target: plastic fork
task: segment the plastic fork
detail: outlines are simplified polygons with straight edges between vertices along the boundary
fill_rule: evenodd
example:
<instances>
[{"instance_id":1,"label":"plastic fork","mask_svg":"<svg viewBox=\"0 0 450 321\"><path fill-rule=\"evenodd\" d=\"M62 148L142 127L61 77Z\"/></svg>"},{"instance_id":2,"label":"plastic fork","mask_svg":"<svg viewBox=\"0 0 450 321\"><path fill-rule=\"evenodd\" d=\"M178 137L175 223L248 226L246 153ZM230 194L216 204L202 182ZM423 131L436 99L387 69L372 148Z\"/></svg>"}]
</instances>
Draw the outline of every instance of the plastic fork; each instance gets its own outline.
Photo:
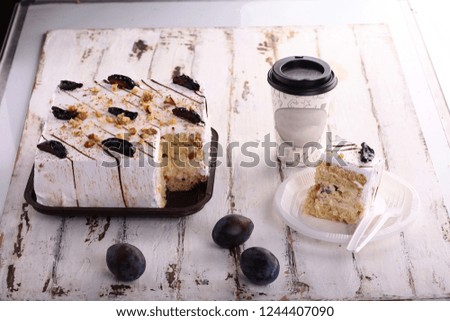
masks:
<instances>
[{"instance_id":1,"label":"plastic fork","mask_svg":"<svg viewBox=\"0 0 450 321\"><path fill-rule=\"evenodd\" d=\"M403 193L397 194L395 198L391 198L386 202L388 209L385 211L374 211L373 215L368 216L366 220L363 219L356 229L354 233L347 246L347 250L357 253L366 245L370 242L380 229L383 227L387 220L391 218L397 217L401 215L405 199L405 193L401 192ZM375 220L377 220L375 224Z\"/></svg>"}]
</instances>

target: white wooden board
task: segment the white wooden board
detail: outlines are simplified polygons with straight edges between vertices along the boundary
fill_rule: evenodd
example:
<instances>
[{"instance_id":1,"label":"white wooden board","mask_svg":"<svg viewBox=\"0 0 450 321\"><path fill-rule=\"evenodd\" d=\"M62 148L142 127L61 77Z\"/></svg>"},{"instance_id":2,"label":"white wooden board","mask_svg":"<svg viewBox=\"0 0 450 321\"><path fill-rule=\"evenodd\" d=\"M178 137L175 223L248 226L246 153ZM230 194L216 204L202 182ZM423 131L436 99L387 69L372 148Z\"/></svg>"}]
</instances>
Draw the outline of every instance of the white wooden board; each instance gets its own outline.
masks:
<instances>
[{"instance_id":1,"label":"white wooden board","mask_svg":"<svg viewBox=\"0 0 450 321\"><path fill-rule=\"evenodd\" d=\"M59 30L50 32L46 38L28 115L0 227L0 299L35 300L192 300L407 299L450 298L450 223L438 182L403 75L388 28L383 25L349 25L345 26L311 27L79 30ZM217 170L213 197L203 210L187 218L175 219L95 218L52 217L37 213L23 200L23 192L31 170L35 148L43 126L53 91L61 79L102 79L113 73L122 73L138 79L150 77L168 79L176 67L199 81L205 88L212 125L218 132L223 151ZM423 203L417 221L409 228L385 240L368 245L360 254L354 255L341 246L307 238L283 224L271 206L273 195L279 183L297 169L283 169L265 164L261 143L267 134L274 135L270 89L266 81L267 71L276 60L289 55L311 55L321 57L330 63L339 78L329 115L328 130L352 140L369 142L385 157L389 170L410 182L420 194ZM122 240L138 246L147 258L147 270L139 280L129 283L117 282L106 268L105 257L107 247ZM262 246L271 250L280 260L281 270L278 280L267 286L255 286L248 282L239 269L239 254L250 246ZM256 223L253 234L243 247L231 251L218 248L211 239L211 231L216 221L227 213L239 213L249 217ZM261 160L257 166L249 168L240 165L249 160L237 147L227 154L226 145L237 142L241 146L248 141L259 146L251 149ZM137 50L135 45L141 39L145 44L145 50Z\"/></svg>"}]
</instances>

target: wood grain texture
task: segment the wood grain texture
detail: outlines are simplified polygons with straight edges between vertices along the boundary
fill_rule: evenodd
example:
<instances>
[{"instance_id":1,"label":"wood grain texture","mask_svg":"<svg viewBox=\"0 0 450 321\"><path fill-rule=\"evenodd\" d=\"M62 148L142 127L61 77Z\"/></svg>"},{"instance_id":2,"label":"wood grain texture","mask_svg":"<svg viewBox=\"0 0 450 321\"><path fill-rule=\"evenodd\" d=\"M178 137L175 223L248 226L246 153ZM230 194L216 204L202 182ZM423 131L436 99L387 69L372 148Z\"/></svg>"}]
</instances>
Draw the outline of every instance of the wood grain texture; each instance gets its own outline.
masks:
<instances>
[{"instance_id":1,"label":"wood grain texture","mask_svg":"<svg viewBox=\"0 0 450 321\"><path fill-rule=\"evenodd\" d=\"M450 221L414 107L408 92L388 28L382 25L353 25L349 26L318 27L77 30L57 30L49 33L43 48L40 65L18 156L0 227L0 299L73 300L187 300L409 299L450 298ZM24 202L22 195L33 163L34 150L42 129L54 89L61 79L101 80L113 73L123 73L135 79L153 78L168 81L175 69L195 77L205 89L212 126L218 131L220 146L213 198L199 213L179 219L95 218L50 217L38 213ZM354 141L366 141L385 157L388 169L411 183L421 195L422 207L417 221L405 231L369 245L356 256L346 250L345 246L309 239L283 224L272 207L273 194L280 182L299 169L283 168L276 162L274 148L267 156L261 144L266 135L274 136L270 90L266 80L267 71L275 61L283 57L301 54L321 57L329 62L339 79L330 110L327 130ZM139 280L129 283L118 282L108 271L105 262L106 248L122 240L140 247L147 259L147 270ZM239 266L239 254L251 246L265 246L278 257L281 267L279 279L267 286L254 286L243 276ZM229 213L243 214L251 218L256 226L251 238L242 246L234 250L220 249L211 239L212 228L218 219ZM259 158L257 166L249 164ZM63 54L58 48L66 48Z\"/></svg>"}]
</instances>

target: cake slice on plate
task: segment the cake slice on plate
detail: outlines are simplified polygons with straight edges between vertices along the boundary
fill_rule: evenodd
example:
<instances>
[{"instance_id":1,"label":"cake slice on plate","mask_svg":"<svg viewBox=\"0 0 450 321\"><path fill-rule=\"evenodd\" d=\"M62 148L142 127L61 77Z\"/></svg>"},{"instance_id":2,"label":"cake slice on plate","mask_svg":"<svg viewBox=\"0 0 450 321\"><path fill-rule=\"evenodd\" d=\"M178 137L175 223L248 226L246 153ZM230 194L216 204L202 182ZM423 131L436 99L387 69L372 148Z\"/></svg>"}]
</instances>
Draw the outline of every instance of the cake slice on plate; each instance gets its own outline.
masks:
<instances>
[{"instance_id":1,"label":"cake slice on plate","mask_svg":"<svg viewBox=\"0 0 450 321\"><path fill-rule=\"evenodd\" d=\"M308 191L307 196L303 204L303 209L304 213L320 218L352 224L358 222L365 212L369 210L376 195L381 179L384 167L383 159L375 156L374 150L364 142L359 145L337 138L331 143L327 144L327 151L323 154L321 164L316 168L315 177L315 183Z\"/></svg>"}]
</instances>

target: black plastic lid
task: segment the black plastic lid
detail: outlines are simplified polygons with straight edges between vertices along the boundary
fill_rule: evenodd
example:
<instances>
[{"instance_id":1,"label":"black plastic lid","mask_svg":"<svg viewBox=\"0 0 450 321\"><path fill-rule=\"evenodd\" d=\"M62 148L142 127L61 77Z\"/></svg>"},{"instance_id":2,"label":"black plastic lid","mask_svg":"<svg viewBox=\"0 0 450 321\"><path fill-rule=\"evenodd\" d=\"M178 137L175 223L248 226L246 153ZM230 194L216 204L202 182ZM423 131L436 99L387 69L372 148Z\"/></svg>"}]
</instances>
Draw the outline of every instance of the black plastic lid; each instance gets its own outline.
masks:
<instances>
[{"instance_id":1,"label":"black plastic lid","mask_svg":"<svg viewBox=\"0 0 450 321\"><path fill-rule=\"evenodd\" d=\"M319 95L330 91L336 87L338 80L334 73L326 62L317 58L306 56L290 56L277 61L268 72L268 83L274 88L282 92L289 94L303 96Z\"/></svg>"}]
</instances>

